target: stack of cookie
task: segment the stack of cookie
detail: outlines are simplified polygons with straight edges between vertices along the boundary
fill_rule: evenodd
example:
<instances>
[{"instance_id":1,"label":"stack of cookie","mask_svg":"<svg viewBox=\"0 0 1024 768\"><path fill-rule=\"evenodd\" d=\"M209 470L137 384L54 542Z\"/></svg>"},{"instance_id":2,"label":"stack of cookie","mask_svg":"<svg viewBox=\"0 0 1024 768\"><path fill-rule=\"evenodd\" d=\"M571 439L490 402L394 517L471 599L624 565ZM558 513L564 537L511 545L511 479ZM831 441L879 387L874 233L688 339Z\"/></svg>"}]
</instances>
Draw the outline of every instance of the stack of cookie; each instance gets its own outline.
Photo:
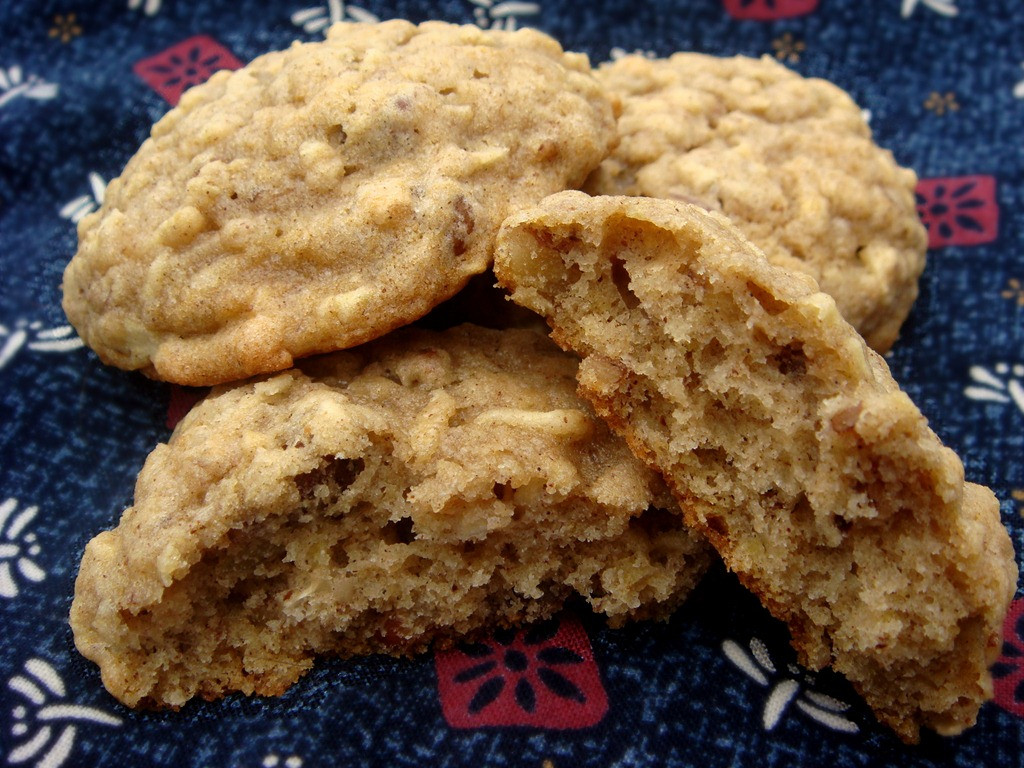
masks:
<instances>
[{"instance_id":1,"label":"stack of cookie","mask_svg":"<svg viewBox=\"0 0 1024 768\"><path fill-rule=\"evenodd\" d=\"M197 694L280 693L301 676L317 654L410 653L498 625L548 616L575 593L614 623L669 615L700 579L715 551L790 629L802 663L845 673L884 722L912 741L922 725L949 734L969 726L992 689L988 672L1017 572L992 492L964 481L962 466L893 381L882 357L911 307L924 260L924 234L913 209L914 175L873 144L858 108L834 85L798 77L773 62L682 54L660 62L629 57L597 70L544 34L395 21L377 25L338 24L322 43L296 44L187 92L108 189L104 206L79 224L80 248L64 274L65 310L82 337L106 362L179 384L216 386L148 459L120 525L90 541L82 561L71 618L77 647L100 665L106 687L128 705L178 706ZM532 313L513 316L489 290L490 264L513 300L546 319L559 350ZM476 320L442 331L405 327L446 300L443 322Z\"/></svg>"}]
</instances>

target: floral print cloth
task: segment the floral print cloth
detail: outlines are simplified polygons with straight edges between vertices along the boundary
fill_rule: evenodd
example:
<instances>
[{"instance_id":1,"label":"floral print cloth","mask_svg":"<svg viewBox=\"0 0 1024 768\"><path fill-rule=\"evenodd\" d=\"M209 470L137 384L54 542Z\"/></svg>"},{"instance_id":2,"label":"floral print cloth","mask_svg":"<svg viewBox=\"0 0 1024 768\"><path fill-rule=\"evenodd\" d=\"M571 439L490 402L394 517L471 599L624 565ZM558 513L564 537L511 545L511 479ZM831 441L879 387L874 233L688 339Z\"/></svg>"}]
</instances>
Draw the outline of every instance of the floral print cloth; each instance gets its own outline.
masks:
<instances>
[{"instance_id":1,"label":"floral print cloth","mask_svg":"<svg viewBox=\"0 0 1024 768\"><path fill-rule=\"evenodd\" d=\"M1018 595L1005 624L1005 644L994 668L995 700L983 706L977 727L953 740L926 734L919 746L907 747L877 723L845 681L829 673L812 674L796 665L785 631L725 571L715 569L671 621L613 629L577 606L554 620L416 659L327 659L278 700L234 697L160 713L128 711L103 691L97 668L76 654L66 620L79 559L88 538L114 524L131 499L136 471L198 394L105 367L82 345L60 310L60 274L76 248L75 223L102 203L106 181L117 175L158 118L192 85L296 39L317 40L334 20L439 19L488 27L537 26L599 62L631 51L658 57L679 50L772 56L805 75L827 77L849 91L864 109L878 142L919 173L918 210L929 231L929 259L919 300L888 363L944 441L963 456L968 478L994 488L1019 555L1024 551L1024 34L1024 5L1018 0L655 0L644 3L615 0L362 0L359 6L336 0L8 0L0 6L0 654L0 764L14 766L176 766L250 768L334 766L509 766L541 768L588 766L1011 766L1024 764L1024 600Z\"/></svg>"}]
</instances>

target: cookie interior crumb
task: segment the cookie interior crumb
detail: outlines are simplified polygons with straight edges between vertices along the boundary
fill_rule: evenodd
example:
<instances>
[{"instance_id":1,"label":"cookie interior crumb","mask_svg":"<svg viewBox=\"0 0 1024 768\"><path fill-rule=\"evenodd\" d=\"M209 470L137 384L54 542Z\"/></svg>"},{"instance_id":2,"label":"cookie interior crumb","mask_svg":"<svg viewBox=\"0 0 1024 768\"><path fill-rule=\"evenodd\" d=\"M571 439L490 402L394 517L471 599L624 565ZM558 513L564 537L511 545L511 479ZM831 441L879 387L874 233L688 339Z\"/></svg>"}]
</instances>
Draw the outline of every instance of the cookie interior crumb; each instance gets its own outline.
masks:
<instances>
[{"instance_id":1,"label":"cookie interior crumb","mask_svg":"<svg viewBox=\"0 0 1024 768\"><path fill-rule=\"evenodd\" d=\"M409 330L353 352L312 359L305 368L216 392L183 419L170 441L153 451L138 479L135 502L115 530L100 534L86 547L71 614L77 648L100 666L107 690L128 705L179 706L196 694L209 698L231 691L278 695L299 678L318 654L412 653L493 626L533 620L553 614L570 594L579 594L616 627L628 618L665 617L685 597L710 562L710 549L686 525L662 481L635 458L575 394L576 361L533 330L495 331L465 325L442 334Z\"/></svg>"},{"instance_id":2,"label":"cookie interior crumb","mask_svg":"<svg viewBox=\"0 0 1024 768\"><path fill-rule=\"evenodd\" d=\"M829 664L848 677L883 721L909 742L917 739L920 725L955 734L974 722L979 705L992 695L988 666L998 654L1002 621L1017 580L1012 548L991 490L964 482L961 461L928 429L925 419L892 379L885 364L840 317L833 302L809 278L774 268L723 218L689 205L639 198L591 198L579 193L562 193L507 221L500 235L494 270L516 301L546 316L560 344L581 354L580 389L644 459L664 472L690 523L715 545L725 562L777 617L787 621L802 664L817 670Z\"/></svg>"}]
</instances>

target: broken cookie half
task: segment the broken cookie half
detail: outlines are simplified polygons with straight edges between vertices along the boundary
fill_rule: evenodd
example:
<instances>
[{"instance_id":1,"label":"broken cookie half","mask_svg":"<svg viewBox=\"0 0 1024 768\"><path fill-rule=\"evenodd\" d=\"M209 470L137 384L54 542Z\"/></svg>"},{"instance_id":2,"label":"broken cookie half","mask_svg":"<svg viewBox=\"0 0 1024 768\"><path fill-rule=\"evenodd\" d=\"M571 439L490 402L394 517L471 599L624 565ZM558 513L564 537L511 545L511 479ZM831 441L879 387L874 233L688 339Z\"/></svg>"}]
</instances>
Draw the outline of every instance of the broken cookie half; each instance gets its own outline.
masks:
<instances>
[{"instance_id":1,"label":"broken cookie half","mask_svg":"<svg viewBox=\"0 0 1024 768\"><path fill-rule=\"evenodd\" d=\"M561 193L507 220L499 235L495 272L514 300L546 317L559 344L580 354L579 389L641 457L664 473L691 525L713 543L727 564L775 616L787 622L802 664L815 669L831 666L848 677L879 718L907 741L917 741L921 725L951 735L971 725L993 688L988 668L999 652L1001 627L1018 573L995 496L986 488L964 482L962 463L928 427L925 418L894 382L883 359L870 350L811 278L772 266L725 218L686 204L658 200Z\"/></svg>"},{"instance_id":2,"label":"broken cookie half","mask_svg":"<svg viewBox=\"0 0 1024 768\"><path fill-rule=\"evenodd\" d=\"M442 333L408 330L352 351L309 360L299 369L215 391L181 422L168 443L153 450L137 481L135 502L115 529L98 535L85 549L70 615L76 646L99 665L107 689L126 705L179 706L197 694L209 698L232 691L278 695L310 668L317 654L411 653L498 624L532 620L553 614L570 594L579 594L614 624L633 618L665 616L682 601L711 561L711 549L688 529L661 478L640 463L575 394L576 361L533 330L494 331L466 325Z\"/></svg>"}]
</instances>

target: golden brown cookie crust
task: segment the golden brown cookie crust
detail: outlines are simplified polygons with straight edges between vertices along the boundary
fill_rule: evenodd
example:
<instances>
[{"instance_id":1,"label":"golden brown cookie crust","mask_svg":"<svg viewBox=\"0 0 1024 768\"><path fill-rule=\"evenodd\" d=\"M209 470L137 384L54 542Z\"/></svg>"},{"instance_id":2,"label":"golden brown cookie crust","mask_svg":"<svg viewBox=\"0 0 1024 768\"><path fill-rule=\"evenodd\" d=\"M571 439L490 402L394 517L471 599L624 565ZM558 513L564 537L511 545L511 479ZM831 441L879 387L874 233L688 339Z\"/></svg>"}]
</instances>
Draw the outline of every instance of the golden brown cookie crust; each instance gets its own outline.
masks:
<instances>
[{"instance_id":1,"label":"golden brown cookie crust","mask_svg":"<svg viewBox=\"0 0 1024 768\"><path fill-rule=\"evenodd\" d=\"M547 317L559 344L582 355L580 390L641 457L664 473L690 523L716 546L724 561L776 616L788 622L801 662L817 670L828 665L847 676L879 717L907 741L916 741L921 725L949 735L974 723L979 706L993 694L989 667L999 653L1002 622L1016 584L1017 569L995 497L988 489L964 482L962 462L933 434L920 412L894 382L885 363L840 316L833 301L806 276L774 267L723 217L689 205L662 200L561 193L507 220L499 234L494 271L516 301Z\"/></svg>"},{"instance_id":2,"label":"golden brown cookie crust","mask_svg":"<svg viewBox=\"0 0 1024 768\"><path fill-rule=\"evenodd\" d=\"M619 146L590 178L585 188L593 194L626 194L682 200L724 213L775 264L808 273L835 299L840 311L878 353L889 350L918 293L917 282L925 263L926 233L917 216L914 195L916 174L896 164L890 152L875 145L859 108L844 91L826 80L802 77L770 58L717 57L694 53L681 53L656 61L633 55L601 66L596 76L622 103Z\"/></svg>"},{"instance_id":3,"label":"golden brown cookie crust","mask_svg":"<svg viewBox=\"0 0 1024 768\"><path fill-rule=\"evenodd\" d=\"M179 105L162 118L118 179L108 185L102 207L79 224L79 248L64 274L64 310L83 339L105 362L179 384L216 384L289 367L294 358L360 344L419 317L489 266L495 230L508 211L558 190L578 186L605 155L615 134L612 108L581 54L565 53L553 39L535 30L491 31L436 22L391 21L376 25L338 23L322 42L300 44L262 56L237 72L221 72L183 96Z\"/></svg>"},{"instance_id":4,"label":"golden brown cookie crust","mask_svg":"<svg viewBox=\"0 0 1024 768\"><path fill-rule=\"evenodd\" d=\"M495 625L548 617L574 592L617 625L628 619L665 617L682 601L710 563L712 550L688 529L662 480L639 461L574 392L577 361L532 330L495 331L467 325L440 334L408 329L355 350L312 359L301 369L215 391L179 424L168 444L156 447L139 475L134 503L114 530L101 533L86 546L70 617L78 650L100 666L105 687L126 705L179 706L196 694L209 698L231 691L279 695L311 666L315 654L409 653Z\"/></svg>"}]
</instances>

